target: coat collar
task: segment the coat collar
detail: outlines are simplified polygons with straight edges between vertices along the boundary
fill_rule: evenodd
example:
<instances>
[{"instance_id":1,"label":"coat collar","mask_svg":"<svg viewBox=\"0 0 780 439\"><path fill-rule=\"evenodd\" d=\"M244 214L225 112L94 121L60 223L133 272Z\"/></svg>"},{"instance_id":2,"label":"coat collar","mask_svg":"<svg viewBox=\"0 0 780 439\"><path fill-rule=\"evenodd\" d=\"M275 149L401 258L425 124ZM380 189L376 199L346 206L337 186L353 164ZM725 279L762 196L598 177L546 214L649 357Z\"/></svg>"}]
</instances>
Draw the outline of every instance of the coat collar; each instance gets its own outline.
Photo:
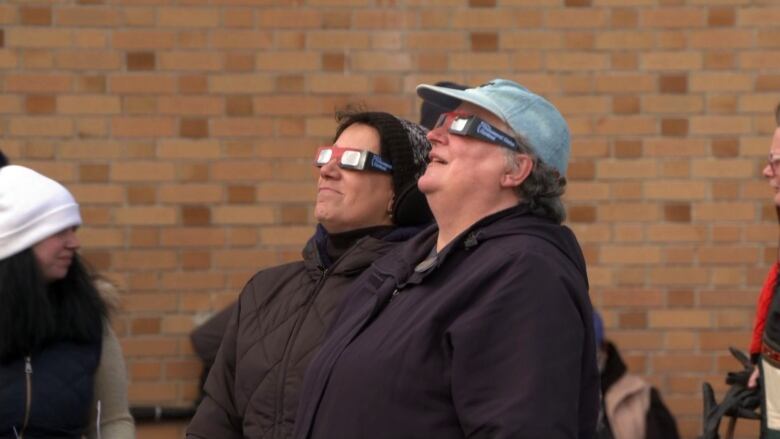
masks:
<instances>
[{"instance_id":1,"label":"coat collar","mask_svg":"<svg viewBox=\"0 0 780 439\"><path fill-rule=\"evenodd\" d=\"M408 227L373 227L331 237L325 229L318 224L314 234L309 240L302 251L303 261L307 271L313 276L318 277L326 270L330 270L331 274L346 274L361 271L385 254L389 247L393 246L412 237L423 228L418 226ZM332 257L328 253L328 240L333 239L338 241L336 246L338 249Z\"/></svg>"},{"instance_id":2,"label":"coat collar","mask_svg":"<svg viewBox=\"0 0 780 439\"><path fill-rule=\"evenodd\" d=\"M586 266L578 243L571 230L550 220L533 215L525 202L520 204L484 217L462 232L439 253L435 266L440 266L451 254L461 251L469 251L488 241L515 235L532 235L550 243L569 259L576 266L587 282ZM438 227L433 224L408 241L392 258L383 258L376 262L375 267L381 274L394 276L399 284L404 283L412 274L416 265L428 256L436 242Z\"/></svg>"}]
</instances>

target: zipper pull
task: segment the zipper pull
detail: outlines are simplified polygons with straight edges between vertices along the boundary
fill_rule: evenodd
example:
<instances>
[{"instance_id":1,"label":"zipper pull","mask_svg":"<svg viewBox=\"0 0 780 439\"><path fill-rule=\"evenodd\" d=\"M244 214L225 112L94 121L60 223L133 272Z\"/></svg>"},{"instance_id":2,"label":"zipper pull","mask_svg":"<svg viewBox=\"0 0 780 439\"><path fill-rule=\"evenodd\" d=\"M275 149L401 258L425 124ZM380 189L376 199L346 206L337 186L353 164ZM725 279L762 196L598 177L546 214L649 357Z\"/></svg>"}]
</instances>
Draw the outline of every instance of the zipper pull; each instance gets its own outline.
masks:
<instances>
[{"instance_id":1,"label":"zipper pull","mask_svg":"<svg viewBox=\"0 0 780 439\"><path fill-rule=\"evenodd\" d=\"M31 362L31 358L30 356L26 356L25 359L25 374L30 375L33 373Z\"/></svg>"},{"instance_id":2,"label":"zipper pull","mask_svg":"<svg viewBox=\"0 0 780 439\"><path fill-rule=\"evenodd\" d=\"M401 291L397 288L395 288L388 302L388 303L392 302L395 298L400 292Z\"/></svg>"}]
</instances>

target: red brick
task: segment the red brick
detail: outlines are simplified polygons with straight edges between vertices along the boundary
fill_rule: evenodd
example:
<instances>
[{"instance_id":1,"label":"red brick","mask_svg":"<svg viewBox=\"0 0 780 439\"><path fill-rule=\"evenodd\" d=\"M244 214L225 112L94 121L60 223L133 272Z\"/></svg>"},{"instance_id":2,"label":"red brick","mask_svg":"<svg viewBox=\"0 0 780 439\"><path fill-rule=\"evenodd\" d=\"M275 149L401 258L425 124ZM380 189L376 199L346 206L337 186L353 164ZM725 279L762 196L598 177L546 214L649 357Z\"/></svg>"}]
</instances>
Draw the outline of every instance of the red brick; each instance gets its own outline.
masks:
<instances>
[{"instance_id":1,"label":"red brick","mask_svg":"<svg viewBox=\"0 0 780 439\"><path fill-rule=\"evenodd\" d=\"M661 93L667 93L682 94L687 93L688 86L687 75L664 75L659 78L659 88Z\"/></svg>"},{"instance_id":2,"label":"red brick","mask_svg":"<svg viewBox=\"0 0 780 439\"><path fill-rule=\"evenodd\" d=\"M705 23L705 18L703 8L654 8L643 10L640 14L640 21L644 25L650 28L656 27L665 28L688 28L702 27Z\"/></svg>"},{"instance_id":3,"label":"red brick","mask_svg":"<svg viewBox=\"0 0 780 439\"><path fill-rule=\"evenodd\" d=\"M109 166L104 164L82 164L79 169L80 180L84 182L107 182L109 179Z\"/></svg>"},{"instance_id":4,"label":"red brick","mask_svg":"<svg viewBox=\"0 0 780 439\"><path fill-rule=\"evenodd\" d=\"M640 112L640 101L638 97L634 96L617 96L613 98L613 111L618 114L636 114Z\"/></svg>"},{"instance_id":5,"label":"red brick","mask_svg":"<svg viewBox=\"0 0 780 439\"><path fill-rule=\"evenodd\" d=\"M58 8L56 12L56 23L63 26L84 27L111 27L119 25L121 21L120 12L112 8L98 7L73 7L69 8Z\"/></svg>"},{"instance_id":6,"label":"red brick","mask_svg":"<svg viewBox=\"0 0 780 439\"><path fill-rule=\"evenodd\" d=\"M109 91L120 94L161 94L174 93L176 89L176 83L173 77L156 74L150 74L146 75L138 74L130 75L112 75L109 79Z\"/></svg>"},{"instance_id":7,"label":"red brick","mask_svg":"<svg viewBox=\"0 0 780 439\"><path fill-rule=\"evenodd\" d=\"M156 65L156 60L154 52L129 52L126 56L126 66L129 71L133 71L154 70Z\"/></svg>"},{"instance_id":8,"label":"red brick","mask_svg":"<svg viewBox=\"0 0 780 439\"><path fill-rule=\"evenodd\" d=\"M112 119L111 124L111 129L114 136L131 138L132 137L166 137L174 134L174 120L170 118L150 117L117 117Z\"/></svg>"},{"instance_id":9,"label":"red brick","mask_svg":"<svg viewBox=\"0 0 780 439\"><path fill-rule=\"evenodd\" d=\"M203 270L211 268L210 252L197 250L192 250L190 251L182 251L181 258L182 268L186 270Z\"/></svg>"},{"instance_id":10,"label":"red brick","mask_svg":"<svg viewBox=\"0 0 780 439\"><path fill-rule=\"evenodd\" d=\"M682 222L686 223L691 221L691 209L690 204L686 203L672 203L664 205L664 220L672 222Z\"/></svg>"},{"instance_id":11,"label":"red brick","mask_svg":"<svg viewBox=\"0 0 780 439\"><path fill-rule=\"evenodd\" d=\"M159 9L158 14L159 25L163 28L173 27L174 28L212 28L218 26L220 20L218 10L214 8L180 7L168 7Z\"/></svg>"},{"instance_id":12,"label":"red brick","mask_svg":"<svg viewBox=\"0 0 780 439\"><path fill-rule=\"evenodd\" d=\"M733 7L711 7L709 13L707 16L707 26L734 26L736 23L736 15Z\"/></svg>"},{"instance_id":13,"label":"red brick","mask_svg":"<svg viewBox=\"0 0 780 439\"><path fill-rule=\"evenodd\" d=\"M734 138L728 139L713 139L712 144L712 149L714 157L725 158L733 158L739 156L739 143L738 139Z\"/></svg>"},{"instance_id":14,"label":"red brick","mask_svg":"<svg viewBox=\"0 0 780 439\"><path fill-rule=\"evenodd\" d=\"M255 202L255 188L251 186L228 186L228 202L236 204L242 204L251 203Z\"/></svg>"},{"instance_id":15,"label":"red brick","mask_svg":"<svg viewBox=\"0 0 780 439\"><path fill-rule=\"evenodd\" d=\"M344 71L346 64L346 58L344 54L338 53L324 53L322 56L322 60L321 62L323 70L330 72L340 72Z\"/></svg>"},{"instance_id":16,"label":"red brick","mask_svg":"<svg viewBox=\"0 0 780 439\"><path fill-rule=\"evenodd\" d=\"M661 131L662 135L667 136L685 137L688 133L688 119L663 119L661 122Z\"/></svg>"},{"instance_id":17,"label":"red brick","mask_svg":"<svg viewBox=\"0 0 780 439\"><path fill-rule=\"evenodd\" d=\"M42 6L23 6L19 8L19 16L22 24L25 25L50 26L52 23L52 13L50 7Z\"/></svg>"},{"instance_id":18,"label":"red brick","mask_svg":"<svg viewBox=\"0 0 780 439\"><path fill-rule=\"evenodd\" d=\"M329 11L327 10L323 12L321 19L322 19L322 29L346 29L350 27L351 23L351 14L347 11Z\"/></svg>"},{"instance_id":19,"label":"red brick","mask_svg":"<svg viewBox=\"0 0 780 439\"><path fill-rule=\"evenodd\" d=\"M175 47L175 32L159 30L118 30L113 32L112 46L118 49L133 50L153 50L170 49Z\"/></svg>"},{"instance_id":20,"label":"red brick","mask_svg":"<svg viewBox=\"0 0 780 439\"><path fill-rule=\"evenodd\" d=\"M178 91L185 94L196 94L205 93L208 89L207 77L200 75L184 75L178 78Z\"/></svg>"},{"instance_id":21,"label":"red brick","mask_svg":"<svg viewBox=\"0 0 780 439\"><path fill-rule=\"evenodd\" d=\"M567 172L567 180L571 181L576 180L593 180L595 176L595 164L591 161L571 161L569 165Z\"/></svg>"},{"instance_id":22,"label":"red brick","mask_svg":"<svg viewBox=\"0 0 780 439\"><path fill-rule=\"evenodd\" d=\"M498 34L494 33L475 32L470 34L471 46L471 50L478 52L494 52L498 50Z\"/></svg>"},{"instance_id":23,"label":"red brick","mask_svg":"<svg viewBox=\"0 0 780 439\"><path fill-rule=\"evenodd\" d=\"M84 75L78 77L76 87L77 91L89 93L104 93L106 90L106 77L103 75Z\"/></svg>"},{"instance_id":24,"label":"red brick","mask_svg":"<svg viewBox=\"0 0 780 439\"><path fill-rule=\"evenodd\" d=\"M230 53L225 56L224 67L226 71L235 72L246 72L254 70L255 66L255 59L252 54L236 53Z\"/></svg>"},{"instance_id":25,"label":"red brick","mask_svg":"<svg viewBox=\"0 0 780 439\"><path fill-rule=\"evenodd\" d=\"M635 8L611 8L610 25L616 28L633 28L637 26L638 22L638 16Z\"/></svg>"},{"instance_id":26,"label":"red brick","mask_svg":"<svg viewBox=\"0 0 780 439\"><path fill-rule=\"evenodd\" d=\"M705 53L704 64L705 69L720 70L732 69L736 67L736 62L735 55L732 53L724 51L709 51Z\"/></svg>"},{"instance_id":27,"label":"red brick","mask_svg":"<svg viewBox=\"0 0 780 439\"><path fill-rule=\"evenodd\" d=\"M227 115L232 116L249 116L253 114L252 100L250 96L226 96L226 102L225 106Z\"/></svg>"},{"instance_id":28,"label":"red brick","mask_svg":"<svg viewBox=\"0 0 780 439\"><path fill-rule=\"evenodd\" d=\"M131 330L132 334L137 335L160 334L161 322L159 318L137 318L132 320L131 326Z\"/></svg>"},{"instance_id":29,"label":"red brick","mask_svg":"<svg viewBox=\"0 0 780 439\"><path fill-rule=\"evenodd\" d=\"M50 114L55 112L56 108L56 101L52 95L28 95L25 100L25 110L31 114Z\"/></svg>"},{"instance_id":30,"label":"red brick","mask_svg":"<svg viewBox=\"0 0 780 439\"><path fill-rule=\"evenodd\" d=\"M179 135L186 138L200 138L209 137L208 119L204 119L185 118L180 121Z\"/></svg>"},{"instance_id":31,"label":"red brick","mask_svg":"<svg viewBox=\"0 0 780 439\"><path fill-rule=\"evenodd\" d=\"M243 28L252 27L254 23L254 12L252 9L244 8L232 8L224 10L222 19L225 26L231 28Z\"/></svg>"},{"instance_id":32,"label":"red brick","mask_svg":"<svg viewBox=\"0 0 780 439\"><path fill-rule=\"evenodd\" d=\"M759 75L756 79L756 91L776 91L780 90L780 75Z\"/></svg>"},{"instance_id":33,"label":"red brick","mask_svg":"<svg viewBox=\"0 0 780 439\"><path fill-rule=\"evenodd\" d=\"M572 206L568 208L568 220L572 222L576 222L591 223L595 222L596 218L596 209L592 206Z\"/></svg>"},{"instance_id":34,"label":"red brick","mask_svg":"<svg viewBox=\"0 0 780 439\"><path fill-rule=\"evenodd\" d=\"M182 224L191 226L202 225L208 225L211 221L211 211L208 207L200 206L183 206L181 210Z\"/></svg>"}]
</instances>

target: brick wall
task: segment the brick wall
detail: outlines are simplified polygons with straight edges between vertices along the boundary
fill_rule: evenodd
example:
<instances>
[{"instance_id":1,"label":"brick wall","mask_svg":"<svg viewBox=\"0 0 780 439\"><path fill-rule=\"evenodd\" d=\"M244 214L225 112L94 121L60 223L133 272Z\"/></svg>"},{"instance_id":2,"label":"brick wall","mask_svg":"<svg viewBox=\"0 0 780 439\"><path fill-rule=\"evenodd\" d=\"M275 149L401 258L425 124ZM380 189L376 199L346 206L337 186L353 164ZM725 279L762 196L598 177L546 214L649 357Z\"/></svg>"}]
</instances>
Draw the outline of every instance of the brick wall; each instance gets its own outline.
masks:
<instances>
[{"instance_id":1,"label":"brick wall","mask_svg":"<svg viewBox=\"0 0 780 439\"><path fill-rule=\"evenodd\" d=\"M12 1L0 3L0 147L16 163L28 165L64 182L82 203L85 222L81 236L86 257L123 289L123 310L116 320L131 375L130 397L134 403L187 404L195 395L199 368L186 335L199 321L231 301L256 269L295 259L312 230L313 150L334 132L333 109L352 101L417 119L419 102L414 93L415 84L447 79L475 85L498 76L513 78L552 100L568 118L574 139L567 199L570 225L577 232L588 259L593 301L603 312L609 337L617 342L633 371L645 375L659 387L688 439L700 430L700 383L707 379L722 393L724 372L737 368L726 352L728 345L747 347L754 303L764 274L775 257L777 230L769 190L760 175L774 127L773 110L780 97L780 6L773 0L110 0ZM149 437L175 437L180 428L144 432ZM752 435L757 424L743 421L740 429Z\"/></svg>"}]
</instances>

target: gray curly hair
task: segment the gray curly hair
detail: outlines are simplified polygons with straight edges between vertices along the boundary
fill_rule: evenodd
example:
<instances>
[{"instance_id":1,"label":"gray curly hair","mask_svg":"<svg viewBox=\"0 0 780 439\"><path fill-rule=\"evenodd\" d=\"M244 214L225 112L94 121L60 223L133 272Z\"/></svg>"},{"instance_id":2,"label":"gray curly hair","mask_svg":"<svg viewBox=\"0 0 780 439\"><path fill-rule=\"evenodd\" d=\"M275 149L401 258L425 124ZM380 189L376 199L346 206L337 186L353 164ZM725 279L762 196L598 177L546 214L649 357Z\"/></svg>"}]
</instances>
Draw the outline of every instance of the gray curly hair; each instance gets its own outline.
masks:
<instances>
[{"instance_id":1,"label":"gray curly hair","mask_svg":"<svg viewBox=\"0 0 780 439\"><path fill-rule=\"evenodd\" d=\"M533 167L529 176L514 190L522 202L528 203L532 214L553 220L559 225L566 219L566 212L561 197L565 191L566 179L557 170L543 162L533 151L527 140L517 134L515 138L519 146L517 151L504 148L506 154L507 166L514 170L517 166L516 158L518 154L528 155L533 160Z\"/></svg>"}]
</instances>

